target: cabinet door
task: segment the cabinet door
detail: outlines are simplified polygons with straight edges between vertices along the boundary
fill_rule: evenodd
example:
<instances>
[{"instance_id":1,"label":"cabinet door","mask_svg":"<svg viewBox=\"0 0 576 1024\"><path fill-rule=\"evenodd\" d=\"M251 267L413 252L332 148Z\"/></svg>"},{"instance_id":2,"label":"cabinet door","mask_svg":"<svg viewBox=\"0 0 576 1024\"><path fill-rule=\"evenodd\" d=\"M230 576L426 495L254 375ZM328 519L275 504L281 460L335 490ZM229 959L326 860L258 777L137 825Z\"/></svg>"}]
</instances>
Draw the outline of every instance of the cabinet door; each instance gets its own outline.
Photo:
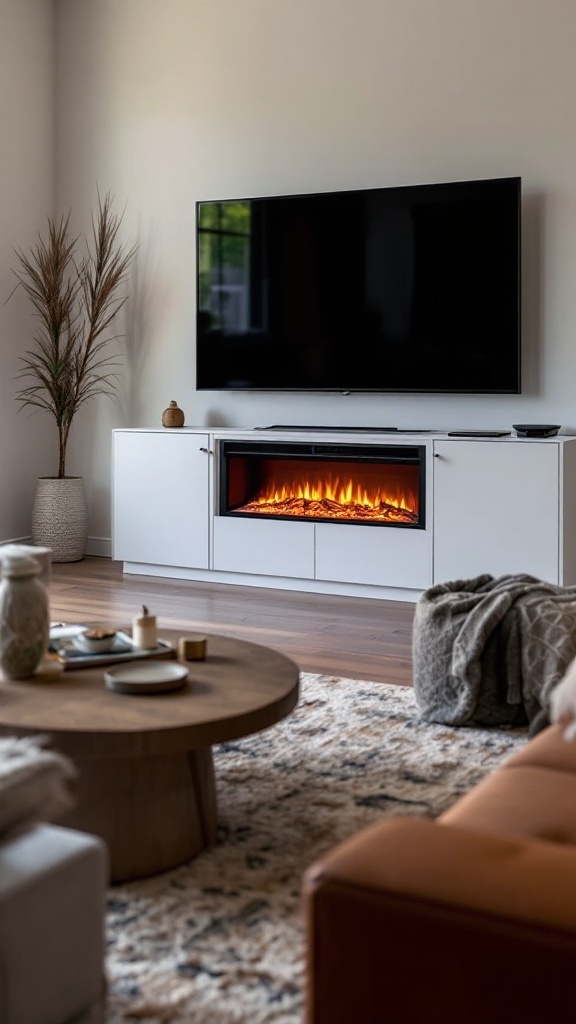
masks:
<instances>
[{"instance_id":1,"label":"cabinet door","mask_svg":"<svg viewBox=\"0 0 576 1024\"><path fill-rule=\"evenodd\" d=\"M113 484L112 488L113 558L133 562L194 568L209 568L209 525L210 513L209 490L209 435L176 432L114 431L113 436Z\"/></svg>"},{"instance_id":2,"label":"cabinet door","mask_svg":"<svg viewBox=\"0 0 576 1024\"><path fill-rule=\"evenodd\" d=\"M512 573L527 573L553 583L559 583L559 453L557 444L525 441L509 442L487 441L435 441L433 465L433 521L434 583L470 578L486 573L496 576Z\"/></svg>"}]
</instances>

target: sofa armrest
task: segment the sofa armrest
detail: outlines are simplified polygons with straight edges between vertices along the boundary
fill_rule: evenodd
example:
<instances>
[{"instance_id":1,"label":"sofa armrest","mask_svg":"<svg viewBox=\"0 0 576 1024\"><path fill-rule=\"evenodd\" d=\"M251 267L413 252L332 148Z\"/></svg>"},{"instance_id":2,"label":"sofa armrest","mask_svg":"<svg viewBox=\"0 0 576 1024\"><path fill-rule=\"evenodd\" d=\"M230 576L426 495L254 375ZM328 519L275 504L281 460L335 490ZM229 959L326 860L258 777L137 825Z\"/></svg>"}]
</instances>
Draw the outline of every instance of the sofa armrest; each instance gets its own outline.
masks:
<instances>
[{"instance_id":1,"label":"sofa armrest","mask_svg":"<svg viewBox=\"0 0 576 1024\"><path fill-rule=\"evenodd\" d=\"M58 826L40 825L0 844L0 1021L4 1024L63 1024L88 1009L87 1020L104 1020L104 927L106 890L108 882L107 852L104 843L94 836Z\"/></svg>"},{"instance_id":2,"label":"sofa armrest","mask_svg":"<svg viewBox=\"0 0 576 1024\"><path fill-rule=\"evenodd\" d=\"M374 825L336 847L307 871L303 882L308 944L306 1024L520 1024L570 1024L574 1021L573 973L576 962L576 849L545 841L516 839L449 826L414 818L397 818Z\"/></svg>"}]
</instances>

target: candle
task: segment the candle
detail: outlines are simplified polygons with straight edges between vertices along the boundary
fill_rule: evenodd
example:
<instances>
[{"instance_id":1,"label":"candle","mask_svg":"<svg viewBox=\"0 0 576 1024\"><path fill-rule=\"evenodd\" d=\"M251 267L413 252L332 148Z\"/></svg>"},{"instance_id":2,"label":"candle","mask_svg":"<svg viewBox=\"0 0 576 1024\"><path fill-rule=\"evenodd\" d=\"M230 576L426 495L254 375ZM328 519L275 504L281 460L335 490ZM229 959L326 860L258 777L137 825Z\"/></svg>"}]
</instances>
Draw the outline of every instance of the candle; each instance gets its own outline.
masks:
<instances>
[{"instance_id":1,"label":"candle","mask_svg":"<svg viewBox=\"0 0 576 1024\"><path fill-rule=\"evenodd\" d=\"M147 607L143 604L141 612L138 616L133 617L132 624L132 638L135 646L140 649L151 649L157 647L156 616L150 615Z\"/></svg>"}]
</instances>

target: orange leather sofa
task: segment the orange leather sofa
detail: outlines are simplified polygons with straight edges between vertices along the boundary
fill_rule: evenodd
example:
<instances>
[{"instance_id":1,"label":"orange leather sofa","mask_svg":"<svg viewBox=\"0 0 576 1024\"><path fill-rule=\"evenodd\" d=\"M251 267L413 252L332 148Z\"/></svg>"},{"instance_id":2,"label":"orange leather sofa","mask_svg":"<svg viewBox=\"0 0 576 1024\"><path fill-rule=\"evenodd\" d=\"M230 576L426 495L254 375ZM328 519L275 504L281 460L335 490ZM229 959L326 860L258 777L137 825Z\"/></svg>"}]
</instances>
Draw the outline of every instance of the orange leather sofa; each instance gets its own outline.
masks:
<instances>
[{"instance_id":1,"label":"orange leather sofa","mask_svg":"<svg viewBox=\"0 0 576 1024\"><path fill-rule=\"evenodd\" d=\"M551 725L534 738L436 820L398 817L376 824L340 844L307 871L304 882L307 941L306 1024L576 1024L576 742L565 741L560 725Z\"/></svg>"}]
</instances>

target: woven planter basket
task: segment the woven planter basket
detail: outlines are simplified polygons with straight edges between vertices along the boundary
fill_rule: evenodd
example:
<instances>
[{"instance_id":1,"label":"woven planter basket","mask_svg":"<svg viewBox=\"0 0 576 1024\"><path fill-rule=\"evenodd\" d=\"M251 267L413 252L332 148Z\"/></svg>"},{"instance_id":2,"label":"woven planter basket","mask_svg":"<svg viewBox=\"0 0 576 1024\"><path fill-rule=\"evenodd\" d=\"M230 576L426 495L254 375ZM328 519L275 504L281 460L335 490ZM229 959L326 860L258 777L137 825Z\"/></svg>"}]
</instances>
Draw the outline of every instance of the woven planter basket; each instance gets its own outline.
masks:
<instances>
[{"instance_id":1,"label":"woven planter basket","mask_svg":"<svg viewBox=\"0 0 576 1024\"><path fill-rule=\"evenodd\" d=\"M65 562L81 560L85 554L88 532L88 516L83 477L67 477L63 478L38 478L32 512L32 543L52 549L52 562Z\"/></svg>"}]
</instances>

